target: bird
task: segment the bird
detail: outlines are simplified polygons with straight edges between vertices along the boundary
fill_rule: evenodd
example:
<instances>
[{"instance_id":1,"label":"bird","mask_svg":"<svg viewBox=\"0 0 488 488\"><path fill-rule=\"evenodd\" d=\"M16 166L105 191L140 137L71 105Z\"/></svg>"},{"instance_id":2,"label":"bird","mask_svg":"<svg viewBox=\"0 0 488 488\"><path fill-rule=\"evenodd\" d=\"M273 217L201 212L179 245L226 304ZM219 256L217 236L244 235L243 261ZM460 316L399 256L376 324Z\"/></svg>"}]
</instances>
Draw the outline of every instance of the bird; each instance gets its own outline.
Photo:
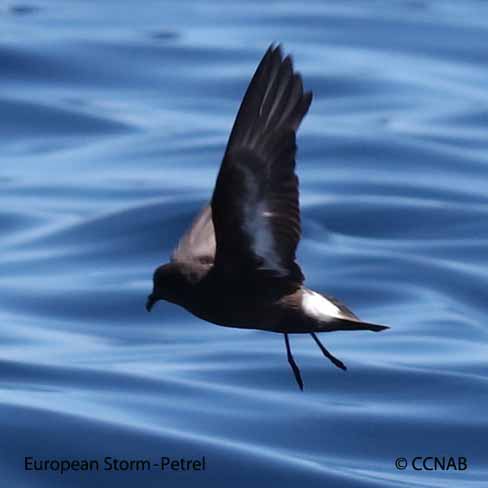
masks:
<instances>
[{"instance_id":1,"label":"bird","mask_svg":"<svg viewBox=\"0 0 488 488\"><path fill-rule=\"evenodd\" d=\"M298 178L295 171L297 146L296 133L311 104L312 91L304 91L302 77L294 68L291 55L284 56L281 45L271 44L257 67L243 98L230 134L210 201L200 211L173 251L169 262L158 266L153 275L153 288L147 299L146 308L149 312L157 301L164 300L182 307L200 319L225 327L262 330L283 334L287 357L298 387L303 391L303 380L290 346L289 334L310 334L324 356L340 369L347 370L345 364L330 353L319 339L317 333L337 331L384 331L390 327L361 321L348 307L335 298L308 288L304 285L305 277L296 259L296 249L301 237Z\"/></svg>"}]
</instances>

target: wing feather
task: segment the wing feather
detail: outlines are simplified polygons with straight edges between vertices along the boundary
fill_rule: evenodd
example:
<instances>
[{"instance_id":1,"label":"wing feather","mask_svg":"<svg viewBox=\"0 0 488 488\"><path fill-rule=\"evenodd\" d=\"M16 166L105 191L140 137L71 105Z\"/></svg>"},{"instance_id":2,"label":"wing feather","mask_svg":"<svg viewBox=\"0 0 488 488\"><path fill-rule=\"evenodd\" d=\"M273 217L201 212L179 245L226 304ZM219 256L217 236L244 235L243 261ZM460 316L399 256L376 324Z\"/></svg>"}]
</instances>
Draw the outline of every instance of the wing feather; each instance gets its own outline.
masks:
<instances>
[{"instance_id":1,"label":"wing feather","mask_svg":"<svg viewBox=\"0 0 488 488\"><path fill-rule=\"evenodd\" d=\"M171 258L172 262L185 262L196 261L207 264L214 263L216 245L214 227L212 217L212 213L210 205L206 205L196 216L192 224L182 237L173 252Z\"/></svg>"},{"instance_id":2,"label":"wing feather","mask_svg":"<svg viewBox=\"0 0 488 488\"><path fill-rule=\"evenodd\" d=\"M304 93L301 76L293 71L293 64L289 55L283 59L280 47L271 46L262 59L250 83L242 102L232 130L217 180L211 203L216 242L215 264L221 268L248 273L265 273L274 277L287 277L299 282L303 281L303 276L295 260L296 249L301 233L299 205L298 179L295 173L296 132L311 103L312 96L311 92Z\"/></svg>"}]
</instances>

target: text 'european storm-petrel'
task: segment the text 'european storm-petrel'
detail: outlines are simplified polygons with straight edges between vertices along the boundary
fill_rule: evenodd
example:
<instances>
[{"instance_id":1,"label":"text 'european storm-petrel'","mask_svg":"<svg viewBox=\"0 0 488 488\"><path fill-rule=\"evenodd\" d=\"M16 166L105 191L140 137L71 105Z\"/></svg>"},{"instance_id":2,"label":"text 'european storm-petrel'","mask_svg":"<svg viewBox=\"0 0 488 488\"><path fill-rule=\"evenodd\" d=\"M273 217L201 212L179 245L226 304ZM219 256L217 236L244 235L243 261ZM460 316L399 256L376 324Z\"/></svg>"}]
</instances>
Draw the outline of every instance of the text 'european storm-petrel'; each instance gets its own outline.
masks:
<instances>
[{"instance_id":1,"label":"text 'european storm-petrel'","mask_svg":"<svg viewBox=\"0 0 488 488\"><path fill-rule=\"evenodd\" d=\"M337 367L345 370L346 366L323 346L315 333L343 330L383 331L389 327L362 322L346 306L334 299L303 286L304 276L295 259L295 251L301 235L298 182L295 172L296 132L311 103L312 92L304 92L300 74L294 72L291 58L282 56L280 47L270 46L259 65L248 87L232 129L210 203L200 212L173 252L170 262L157 268L153 278L153 291L148 298L146 307L149 312L155 302L161 299L180 305L199 318L222 326L270 331L284 334L288 360L299 386L303 390L301 374L291 352L288 333L310 333L324 355Z\"/></svg>"}]
</instances>

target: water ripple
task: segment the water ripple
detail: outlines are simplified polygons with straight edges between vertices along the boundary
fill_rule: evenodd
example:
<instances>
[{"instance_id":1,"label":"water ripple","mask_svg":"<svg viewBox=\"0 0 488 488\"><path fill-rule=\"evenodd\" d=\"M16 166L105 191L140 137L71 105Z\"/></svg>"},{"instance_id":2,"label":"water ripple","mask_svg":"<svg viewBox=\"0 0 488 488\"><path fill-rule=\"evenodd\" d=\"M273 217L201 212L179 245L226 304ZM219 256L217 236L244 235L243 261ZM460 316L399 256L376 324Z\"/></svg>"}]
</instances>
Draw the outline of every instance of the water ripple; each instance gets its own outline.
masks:
<instances>
[{"instance_id":1,"label":"water ripple","mask_svg":"<svg viewBox=\"0 0 488 488\"><path fill-rule=\"evenodd\" d=\"M354 487L479 487L488 479L484 447L488 431L485 412L488 404L487 288L488 138L486 47L488 7L479 1L309 2L306 8L295 2L182 2L162 7L161 2L96 4L42 0L30 4L12 3L0 8L0 97L2 152L0 156L0 425L2 432L2 479L11 486L127 486L260 485ZM163 262L197 210L208 200L235 111L257 60L271 41L281 41L294 57L308 89L314 90L314 103L299 135L298 167L304 228L298 255L310 286L342 298L363 319L392 325L387 334L332 334L322 337L328 348L349 366L346 374L327 364L309 337L291 337L305 380L305 393L297 392L286 360L282 338L270 333L220 328L199 321L171 304L159 303L150 315L143 310L154 267ZM19 469L26 454L42 458L142 458L207 456L208 470L200 473L67 473L34 473ZM397 471L394 466L396 456L467 456L470 469L456 472Z\"/></svg>"}]
</instances>

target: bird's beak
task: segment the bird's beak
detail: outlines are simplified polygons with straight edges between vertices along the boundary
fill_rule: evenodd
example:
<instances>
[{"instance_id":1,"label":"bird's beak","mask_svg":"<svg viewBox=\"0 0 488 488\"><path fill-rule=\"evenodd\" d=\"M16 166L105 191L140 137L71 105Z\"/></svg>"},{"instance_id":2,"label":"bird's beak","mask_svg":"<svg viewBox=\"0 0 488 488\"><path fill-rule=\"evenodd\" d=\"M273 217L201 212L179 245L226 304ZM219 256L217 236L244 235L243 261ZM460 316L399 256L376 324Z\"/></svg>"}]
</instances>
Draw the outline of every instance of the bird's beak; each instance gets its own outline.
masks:
<instances>
[{"instance_id":1,"label":"bird's beak","mask_svg":"<svg viewBox=\"0 0 488 488\"><path fill-rule=\"evenodd\" d=\"M150 294L147 299L145 307L148 313L149 312L150 312L157 300L154 296L153 294Z\"/></svg>"}]
</instances>

